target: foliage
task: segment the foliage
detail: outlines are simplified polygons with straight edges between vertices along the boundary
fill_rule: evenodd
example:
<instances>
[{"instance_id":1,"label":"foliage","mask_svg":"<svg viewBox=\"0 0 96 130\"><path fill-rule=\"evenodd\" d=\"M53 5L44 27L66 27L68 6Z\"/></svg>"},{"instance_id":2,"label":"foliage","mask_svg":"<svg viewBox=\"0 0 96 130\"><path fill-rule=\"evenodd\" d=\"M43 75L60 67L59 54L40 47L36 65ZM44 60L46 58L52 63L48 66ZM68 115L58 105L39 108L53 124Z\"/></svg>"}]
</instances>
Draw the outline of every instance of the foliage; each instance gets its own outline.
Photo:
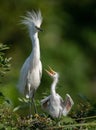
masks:
<instances>
[{"instance_id":1,"label":"foliage","mask_svg":"<svg viewBox=\"0 0 96 130\"><path fill-rule=\"evenodd\" d=\"M49 116L45 115L44 113L39 115L37 114L35 114L32 118L27 116L22 116L16 112L13 112L12 105L4 100L3 101L2 105L0 105L0 129L4 129L17 130L21 130L19 129L26 130L31 130L29 129L36 130L67 130L72 130L77 129L75 130L84 129L84 130L87 129L89 130L94 129L96 128L96 116L93 116L87 117L89 112L93 106L86 108L89 111L85 111L83 107L81 106L85 104L79 105L79 107L77 111L72 111L68 117L62 117L58 119L53 119ZM78 111L80 115L80 111L82 116L83 117L79 117L78 115ZM83 116L82 113L86 113L86 117Z\"/></svg>"},{"instance_id":2,"label":"foliage","mask_svg":"<svg viewBox=\"0 0 96 130\"><path fill-rule=\"evenodd\" d=\"M82 99L81 98L81 102L77 105L79 106L76 110L71 112L69 115L70 116L65 117L61 116L63 117L56 119L54 119L44 113L42 114L36 114L32 117L29 118L29 116L22 116L16 111L14 112L11 104L3 98L2 106L1 104L0 107L0 129L3 129L8 130L6 129L15 130L21 130L19 129L26 130L59 130L77 130L81 129L86 130L84 129L93 130L91 129L95 130L96 126L96 113L94 113L94 116L90 115L90 111L93 111L93 107L95 109L94 105L90 104L92 103L87 102ZM22 102L28 102L27 100L23 99L18 99ZM2 93L0 97L1 99L2 95ZM3 96L4 98L4 95Z\"/></svg>"},{"instance_id":3,"label":"foliage","mask_svg":"<svg viewBox=\"0 0 96 130\"><path fill-rule=\"evenodd\" d=\"M10 70L10 62L11 58L6 58L5 55L4 51L9 49L9 47L8 46L1 43L0 44L0 78L8 71Z\"/></svg>"}]
</instances>

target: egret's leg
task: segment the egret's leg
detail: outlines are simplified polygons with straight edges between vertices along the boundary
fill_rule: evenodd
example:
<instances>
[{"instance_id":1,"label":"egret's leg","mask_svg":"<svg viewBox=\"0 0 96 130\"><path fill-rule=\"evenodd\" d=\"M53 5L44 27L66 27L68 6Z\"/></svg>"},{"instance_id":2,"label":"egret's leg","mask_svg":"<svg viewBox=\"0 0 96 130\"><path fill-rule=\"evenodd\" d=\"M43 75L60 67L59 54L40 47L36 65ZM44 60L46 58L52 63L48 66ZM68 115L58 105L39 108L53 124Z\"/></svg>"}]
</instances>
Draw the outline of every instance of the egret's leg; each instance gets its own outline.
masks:
<instances>
[{"instance_id":1,"label":"egret's leg","mask_svg":"<svg viewBox=\"0 0 96 130\"><path fill-rule=\"evenodd\" d=\"M32 100L34 108L35 114L39 113L37 111L37 110L34 98Z\"/></svg>"},{"instance_id":2,"label":"egret's leg","mask_svg":"<svg viewBox=\"0 0 96 130\"><path fill-rule=\"evenodd\" d=\"M32 102L30 97L29 100L29 116L32 117Z\"/></svg>"},{"instance_id":3,"label":"egret's leg","mask_svg":"<svg viewBox=\"0 0 96 130\"><path fill-rule=\"evenodd\" d=\"M32 101L33 105L35 114L37 113L37 110L34 98L35 92L36 91L33 92Z\"/></svg>"},{"instance_id":4,"label":"egret's leg","mask_svg":"<svg viewBox=\"0 0 96 130\"><path fill-rule=\"evenodd\" d=\"M30 86L31 88L30 84L28 84L28 88L29 98L29 116L32 117L32 102L30 96Z\"/></svg>"}]
</instances>

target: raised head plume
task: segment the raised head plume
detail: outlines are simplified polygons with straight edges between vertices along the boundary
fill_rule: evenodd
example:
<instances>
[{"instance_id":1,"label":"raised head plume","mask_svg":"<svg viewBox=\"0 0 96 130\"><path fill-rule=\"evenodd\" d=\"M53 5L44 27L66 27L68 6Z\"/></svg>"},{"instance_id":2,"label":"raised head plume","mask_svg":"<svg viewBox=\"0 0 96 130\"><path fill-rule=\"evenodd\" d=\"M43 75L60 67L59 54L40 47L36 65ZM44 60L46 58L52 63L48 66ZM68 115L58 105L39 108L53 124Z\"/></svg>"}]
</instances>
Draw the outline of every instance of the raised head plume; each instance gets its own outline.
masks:
<instances>
[{"instance_id":1,"label":"raised head plume","mask_svg":"<svg viewBox=\"0 0 96 130\"><path fill-rule=\"evenodd\" d=\"M42 17L40 9L39 11L34 12L36 11L28 12L27 12L26 16L23 16L24 20L23 18L22 23L28 26L28 27L32 26L33 23L35 25L33 26L39 27L40 27L40 26L42 22Z\"/></svg>"}]
</instances>

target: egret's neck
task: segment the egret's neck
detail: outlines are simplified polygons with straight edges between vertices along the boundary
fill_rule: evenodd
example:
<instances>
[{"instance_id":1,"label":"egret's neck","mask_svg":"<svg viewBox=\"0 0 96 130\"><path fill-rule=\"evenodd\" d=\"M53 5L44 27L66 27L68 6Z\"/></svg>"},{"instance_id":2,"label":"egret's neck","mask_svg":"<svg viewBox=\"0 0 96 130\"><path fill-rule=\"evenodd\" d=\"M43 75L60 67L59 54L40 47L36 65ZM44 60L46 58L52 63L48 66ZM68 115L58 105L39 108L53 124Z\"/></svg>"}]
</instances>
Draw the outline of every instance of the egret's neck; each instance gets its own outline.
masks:
<instances>
[{"instance_id":1,"label":"egret's neck","mask_svg":"<svg viewBox=\"0 0 96 130\"><path fill-rule=\"evenodd\" d=\"M31 55L32 53L32 58L37 60L38 59L39 61L40 57L40 49L39 44L38 33L33 34L35 35L31 35L32 45L32 49L33 47L32 51Z\"/></svg>"},{"instance_id":2,"label":"egret's neck","mask_svg":"<svg viewBox=\"0 0 96 130\"><path fill-rule=\"evenodd\" d=\"M51 93L52 95L56 94L56 86L58 82L58 77L56 77L53 81L52 85L51 86Z\"/></svg>"}]
</instances>

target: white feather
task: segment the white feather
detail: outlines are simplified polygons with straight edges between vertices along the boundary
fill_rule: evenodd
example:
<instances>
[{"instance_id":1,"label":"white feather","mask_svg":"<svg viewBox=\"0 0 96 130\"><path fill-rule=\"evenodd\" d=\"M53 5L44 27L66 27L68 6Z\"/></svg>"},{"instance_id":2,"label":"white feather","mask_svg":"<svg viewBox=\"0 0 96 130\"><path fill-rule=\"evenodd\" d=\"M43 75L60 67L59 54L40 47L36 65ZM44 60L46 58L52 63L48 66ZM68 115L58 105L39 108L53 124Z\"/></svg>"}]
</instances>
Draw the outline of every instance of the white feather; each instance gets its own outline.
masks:
<instances>
[{"instance_id":1,"label":"white feather","mask_svg":"<svg viewBox=\"0 0 96 130\"><path fill-rule=\"evenodd\" d=\"M53 73L54 74L50 73L52 74L49 73L49 75L53 78L53 82L51 86L51 95L50 95L44 99L41 100L41 105L42 109L49 113L53 118L58 118L62 116L62 115L65 116L68 114L72 107L74 103L72 99L69 94L66 94L66 98L65 101L63 100L61 96L57 93L56 92L56 86L58 82L58 77L59 77L58 73L55 72L55 74Z\"/></svg>"},{"instance_id":2,"label":"white feather","mask_svg":"<svg viewBox=\"0 0 96 130\"><path fill-rule=\"evenodd\" d=\"M33 24L38 27L40 27L40 26L42 22L42 18L43 20L40 10L36 12L35 11L29 12L27 12L26 16L23 17L22 23L28 26L29 27L33 25L31 24Z\"/></svg>"},{"instance_id":3,"label":"white feather","mask_svg":"<svg viewBox=\"0 0 96 130\"><path fill-rule=\"evenodd\" d=\"M30 37L32 41L32 47L33 45L32 49L33 48L31 53L27 59L25 61L21 69L20 73L20 77L18 85L18 89L19 89L21 93L26 94L24 95L30 98L33 97L34 93L37 89L39 86L41 81L42 71L42 64L40 60L40 50L39 41L38 34L38 30L35 26L40 27L41 23L42 23L42 19L41 12L39 11L35 12L33 11L31 12L27 12L27 15L23 17L22 23L26 25L27 27L28 25L29 34L30 32Z\"/></svg>"}]
</instances>

